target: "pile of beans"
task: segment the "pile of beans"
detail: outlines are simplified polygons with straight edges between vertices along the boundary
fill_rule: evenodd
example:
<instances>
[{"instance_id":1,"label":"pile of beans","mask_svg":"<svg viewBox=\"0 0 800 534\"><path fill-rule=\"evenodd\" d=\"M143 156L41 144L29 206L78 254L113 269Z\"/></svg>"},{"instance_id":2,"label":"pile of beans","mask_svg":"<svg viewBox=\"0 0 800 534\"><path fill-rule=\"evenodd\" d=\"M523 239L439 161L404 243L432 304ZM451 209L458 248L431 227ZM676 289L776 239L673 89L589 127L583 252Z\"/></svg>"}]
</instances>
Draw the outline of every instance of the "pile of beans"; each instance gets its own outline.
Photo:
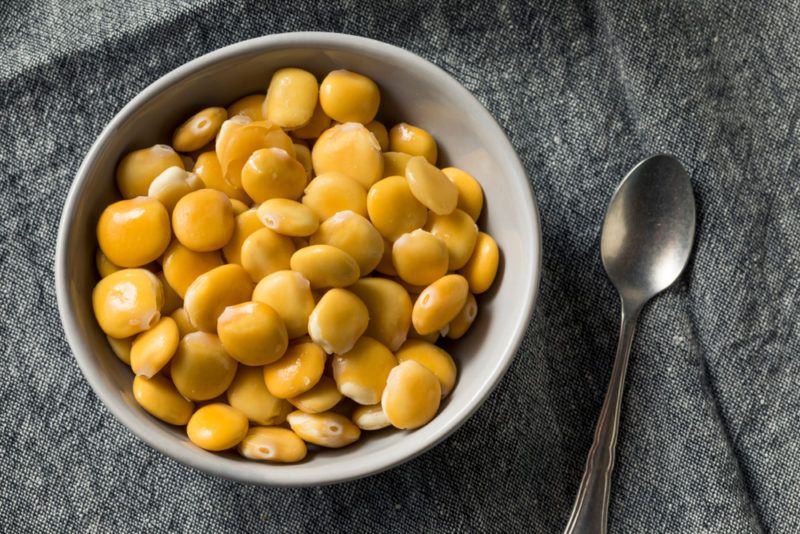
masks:
<instances>
[{"instance_id":1,"label":"pile of beans","mask_svg":"<svg viewBox=\"0 0 800 534\"><path fill-rule=\"evenodd\" d=\"M437 143L427 131L403 122L388 130L375 119L381 101L378 86L366 76L343 70L331 71L320 84L312 73L294 67L275 71L266 94L249 95L227 107L209 107L198 112L175 129L171 147L163 144L130 152L117 164L116 183L123 199L104 208L97 225L99 281L92 294L95 315L115 354L133 370L133 397L147 412L170 425L184 425L191 442L212 452L236 448L245 459L297 462L307 456L307 444L338 448L357 441L363 430L418 428L431 420L456 383L457 367L451 355L435 344L440 336L456 339L464 335L478 314L475 295L489 290L497 272L499 252L495 241L476 226L484 202L480 184L463 169L437 167Z\"/></svg>"}]
</instances>

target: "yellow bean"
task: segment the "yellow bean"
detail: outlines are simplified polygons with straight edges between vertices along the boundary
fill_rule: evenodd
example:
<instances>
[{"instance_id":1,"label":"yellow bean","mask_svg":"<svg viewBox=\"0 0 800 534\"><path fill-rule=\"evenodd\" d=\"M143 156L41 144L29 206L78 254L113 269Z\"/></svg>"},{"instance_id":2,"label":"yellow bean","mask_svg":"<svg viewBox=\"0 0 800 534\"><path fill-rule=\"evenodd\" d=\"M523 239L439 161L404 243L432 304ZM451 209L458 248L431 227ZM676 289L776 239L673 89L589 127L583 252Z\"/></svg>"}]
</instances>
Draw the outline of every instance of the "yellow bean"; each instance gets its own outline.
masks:
<instances>
[{"instance_id":1,"label":"yellow bean","mask_svg":"<svg viewBox=\"0 0 800 534\"><path fill-rule=\"evenodd\" d=\"M317 445L330 448L340 448L348 445L358 440L360 436L360 429L351 422L347 417L330 411L317 414L308 414L298 410L291 413L286 417L292 430L305 441Z\"/></svg>"},{"instance_id":2,"label":"yellow bean","mask_svg":"<svg viewBox=\"0 0 800 534\"><path fill-rule=\"evenodd\" d=\"M383 237L366 218L352 211L343 211L335 214L320 224L318 229L310 238L310 245L331 245L348 253L358 264L360 276L364 276L374 270L383 255Z\"/></svg>"},{"instance_id":3,"label":"yellow bean","mask_svg":"<svg viewBox=\"0 0 800 534\"><path fill-rule=\"evenodd\" d=\"M187 434L190 440L197 446L210 451L221 451L235 447L243 440L248 431L248 422L246 416L236 409L226 404L220 403L214 403L199 408L192 416L187 425Z\"/></svg>"},{"instance_id":4,"label":"yellow bean","mask_svg":"<svg viewBox=\"0 0 800 534\"><path fill-rule=\"evenodd\" d=\"M302 198L302 203L314 211L321 222L338 212L349 210L363 216L367 216L367 192L360 183L340 173L332 172L316 176L306 187L305 194Z\"/></svg>"},{"instance_id":5,"label":"yellow bean","mask_svg":"<svg viewBox=\"0 0 800 534\"><path fill-rule=\"evenodd\" d=\"M120 339L129 337L149 329L160 320L160 310L163 304L163 289L157 277L146 269L123 269L103 278L94 288L92 298L95 316L103 332L109 336Z\"/></svg>"},{"instance_id":6,"label":"yellow bean","mask_svg":"<svg viewBox=\"0 0 800 534\"><path fill-rule=\"evenodd\" d=\"M440 170L430 163L423 156L415 156L410 159L406 167L405 175L412 193L422 204L438 215L447 215L457 208L459 190L455 184Z\"/></svg>"},{"instance_id":7,"label":"yellow bean","mask_svg":"<svg viewBox=\"0 0 800 534\"><path fill-rule=\"evenodd\" d=\"M369 321L368 311L364 303L352 292L337 287L326 292L319 301L309 317L308 330L310 337L328 353L343 353L349 351L366 329Z\"/></svg>"},{"instance_id":8,"label":"yellow bean","mask_svg":"<svg viewBox=\"0 0 800 534\"><path fill-rule=\"evenodd\" d=\"M420 427L432 420L439 408L441 396L441 384L439 380L430 370L413 360L407 360L394 367L389 375L382 397L381 404L387 418L392 425L401 429L412 429Z\"/></svg>"},{"instance_id":9,"label":"yellow bean","mask_svg":"<svg viewBox=\"0 0 800 534\"><path fill-rule=\"evenodd\" d=\"M227 182L224 177L215 151L209 151L199 155L192 171L201 179L206 188L214 189L224 193L232 200L237 200L249 205L251 200L243 190L240 184L236 185Z\"/></svg>"},{"instance_id":10,"label":"yellow bean","mask_svg":"<svg viewBox=\"0 0 800 534\"><path fill-rule=\"evenodd\" d=\"M326 114L334 120L342 123L355 122L366 124L372 121L377 113L380 102L380 91L375 82L363 75L345 70L334 70L327 75L320 85L319 101Z\"/></svg>"},{"instance_id":11,"label":"yellow bean","mask_svg":"<svg viewBox=\"0 0 800 534\"><path fill-rule=\"evenodd\" d=\"M264 135L271 130L263 121L254 121L245 115L236 115L224 121L216 137L214 147L220 166L220 171L223 178L228 178L228 167L232 161L245 158L254 151L262 147ZM241 136L241 140L236 143L241 149L233 153L234 140ZM244 128L253 124L261 125L254 128L250 127L249 132L240 133Z\"/></svg>"},{"instance_id":12,"label":"yellow bean","mask_svg":"<svg viewBox=\"0 0 800 534\"><path fill-rule=\"evenodd\" d=\"M180 341L176 352L171 361L170 368L170 375L178 391L185 397L191 400L199 401L213 399L225 392L232 382L235 376L238 364L233 358L226 353L217 335L204 332L195 332L184 336Z\"/></svg>"},{"instance_id":13,"label":"yellow bean","mask_svg":"<svg viewBox=\"0 0 800 534\"><path fill-rule=\"evenodd\" d=\"M175 322L179 330L180 339L190 333L199 331L191 324L188 315L183 307L182 307L175 310L170 316Z\"/></svg>"},{"instance_id":14,"label":"yellow bean","mask_svg":"<svg viewBox=\"0 0 800 534\"><path fill-rule=\"evenodd\" d=\"M448 167L441 170L458 188L458 201L457 208L467 213L472 219L476 221L480 215L483 205L483 194L482 189L478 181L469 174L462 170L455 167Z\"/></svg>"},{"instance_id":15,"label":"yellow bean","mask_svg":"<svg viewBox=\"0 0 800 534\"><path fill-rule=\"evenodd\" d=\"M479 231L473 253L469 260L459 272L466 278L473 293L478 294L485 292L490 288L496 276L499 262L499 249L494 239L485 233Z\"/></svg>"},{"instance_id":16,"label":"yellow bean","mask_svg":"<svg viewBox=\"0 0 800 534\"><path fill-rule=\"evenodd\" d=\"M188 423L194 410L194 403L184 398L176 389L170 380L160 375L156 375L151 378L136 376L133 381L133 395L139 405L156 418L169 424L182 426Z\"/></svg>"},{"instance_id":17,"label":"yellow bean","mask_svg":"<svg viewBox=\"0 0 800 534\"><path fill-rule=\"evenodd\" d=\"M122 268L114 264L103 254L102 250L98 248L95 258L96 264L96 268L101 278L105 277L121 269Z\"/></svg>"},{"instance_id":18,"label":"yellow bean","mask_svg":"<svg viewBox=\"0 0 800 534\"><path fill-rule=\"evenodd\" d=\"M383 253L381 259L376 268L379 273L389 276L397 276L397 272L393 264L392 255L393 244L384 237L383 239L384 243Z\"/></svg>"},{"instance_id":19,"label":"yellow bean","mask_svg":"<svg viewBox=\"0 0 800 534\"><path fill-rule=\"evenodd\" d=\"M259 150L273 148L284 150L290 158L294 158L294 146L291 138L276 125L263 121L250 122L246 117L239 116L225 122L217 138L215 147L223 177L234 186L239 186L242 180L243 167L252 154Z\"/></svg>"},{"instance_id":20,"label":"yellow bean","mask_svg":"<svg viewBox=\"0 0 800 534\"><path fill-rule=\"evenodd\" d=\"M285 352L288 346L288 336L285 325L279 315L268 305L258 302L248 302L227 307L219 317L217 327L219 337L227 353L243 364L253 366L268 364L278 360Z\"/></svg>"},{"instance_id":21,"label":"yellow bean","mask_svg":"<svg viewBox=\"0 0 800 534\"><path fill-rule=\"evenodd\" d=\"M383 169L383 158L380 150L380 146L374 136L361 124L350 122L331 127L320 135L312 150L312 161L314 170L317 175L332 172L339 172L355 180L365 188L369 188L382 177Z\"/></svg>"},{"instance_id":22,"label":"yellow bean","mask_svg":"<svg viewBox=\"0 0 800 534\"><path fill-rule=\"evenodd\" d=\"M437 143L429 133L421 128L405 123L399 123L392 128L389 133L389 145L390 151L407 153L412 156L423 156L432 166L436 164L438 153Z\"/></svg>"},{"instance_id":23,"label":"yellow bean","mask_svg":"<svg viewBox=\"0 0 800 534\"><path fill-rule=\"evenodd\" d=\"M243 202L235 199L230 199L230 200L234 215L235 218L251 208Z\"/></svg>"},{"instance_id":24,"label":"yellow bean","mask_svg":"<svg viewBox=\"0 0 800 534\"><path fill-rule=\"evenodd\" d=\"M321 133L330 127L331 119L326 115L318 101L311 119L305 126L292 130L292 135L299 139L313 139L319 137Z\"/></svg>"},{"instance_id":25,"label":"yellow bean","mask_svg":"<svg viewBox=\"0 0 800 534\"><path fill-rule=\"evenodd\" d=\"M402 235L422 227L425 223L428 216L428 209L413 196L406 180L398 175L380 180L369 191L367 198L367 210L371 221L378 231L389 241L394 241Z\"/></svg>"},{"instance_id":26,"label":"yellow bean","mask_svg":"<svg viewBox=\"0 0 800 534\"><path fill-rule=\"evenodd\" d=\"M251 235L264 227L259 218L256 209L250 209L235 217L233 234L228 243L223 247L222 251L225 258L229 263L241 264L241 251L245 240Z\"/></svg>"},{"instance_id":27,"label":"yellow bean","mask_svg":"<svg viewBox=\"0 0 800 534\"><path fill-rule=\"evenodd\" d=\"M167 210L168 213L171 213L178 201L184 196L191 192L203 188L204 183L193 173L174 166L167 169L157 176L150 185L148 192L148 196L161 202Z\"/></svg>"},{"instance_id":28,"label":"yellow bean","mask_svg":"<svg viewBox=\"0 0 800 534\"><path fill-rule=\"evenodd\" d=\"M392 254L393 264L399 277L409 284L427 286L447 274L449 258L446 245L441 239L426 231L418 229L410 233L400 236L393 245Z\"/></svg>"},{"instance_id":29,"label":"yellow bean","mask_svg":"<svg viewBox=\"0 0 800 534\"><path fill-rule=\"evenodd\" d=\"M412 303L408 294L405 289L394 281L382 278L371 278L367 277L360 280L348 288L364 303L368 310L369 322L365 335L372 337L393 351L397 350L405 340L411 323Z\"/></svg>"},{"instance_id":30,"label":"yellow bean","mask_svg":"<svg viewBox=\"0 0 800 534\"><path fill-rule=\"evenodd\" d=\"M440 331L435 331L425 335L419 334L416 330L412 324L408 332L407 339L420 339L428 342L432 344L436 343L440 336Z\"/></svg>"},{"instance_id":31,"label":"yellow bean","mask_svg":"<svg viewBox=\"0 0 800 534\"><path fill-rule=\"evenodd\" d=\"M365 125L368 130L374 135L382 151L387 151L389 143L388 132L385 126L381 122L373 120L373 121Z\"/></svg>"},{"instance_id":32,"label":"yellow bean","mask_svg":"<svg viewBox=\"0 0 800 534\"><path fill-rule=\"evenodd\" d=\"M299 199L306 185L306 172L302 165L283 149L279 148L267 148L254 151L242 169L241 178L243 188L253 200L260 203L272 198Z\"/></svg>"},{"instance_id":33,"label":"yellow bean","mask_svg":"<svg viewBox=\"0 0 800 534\"><path fill-rule=\"evenodd\" d=\"M198 252L188 249L176 240L167 249L162 259L163 272L167 282L182 299L185 295L186 291L191 284L198 276L224 264L218 251L206 252Z\"/></svg>"},{"instance_id":34,"label":"yellow bean","mask_svg":"<svg viewBox=\"0 0 800 534\"><path fill-rule=\"evenodd\" d=\"M411 155L403 152L390 152L383 152L384 166L383 177L398 176L405 176L405 171L408 163L412 157Z\"/></svg>"},{"instance_id":35,"label":"yellow bean","mask_svg":"<svg viewBox=\"0 0 800 534\"><path fill-rule=\"evenodd\" d=\"M262 113L267 120L283 128L290 129L302 127L310 122L317 103L319 86L313 74L298 68L283 68L276 71L272 76L263 107Z\"/></svg>"},{"instance_id":36,"label":"yellow bean","mask_svg":"<svg viewBox=\"0 0 800 534\"><path fill-rule=\"evenodd\" d=\"M310 182L313 176L313 167L310 149L306 146L295 142L294 146L295 150L295 158L304 168L306 176L306 183Z\"/></svg>"},{"instance_id":37,"label":"yellow bean","mask_svg":"<svg viewBox=\"0 0 800 534\"><path fill-rule=\"evenodd\" d=\"M188 119L175 130L172 140L172 145L177 151L184 152L191 152L201 148L213 140L220 128L222 124L227 118L227 113L225 109L220 107L210 107L200 111Z\"/></svg>"},{"instance_id":38,"label":"yellow bean","mask_svg":"<svg viewBox=\"0 0 800 534\"><path fill-rule=\"evenodd\" d=\"M346 287L357 281L360 275L358 264L349 254L338 248L328 245L313 245L296 251L292 256L290 262L291 269L302 274L310 282L312 289L319 289L331 287Z\"/></svg>"},{"instance_id":39,"label":"yellow bean","mask_svg":"<svg viewBox=\"0 0 800 534\"><path fill-rule=\"evenodd\" d=\"M410 339L404 343L402 347L397 351L396 356L399 363L410 360L413 360L426 368L434 374L440 382L441 386L441 394L444 399L452 390L456 381L457 371L455 363L450 354L443 349L431 343L417 339Z\"/></svg>"},{"instance_id":40,"label":"yellow bean","mask_svg":"<svg viewBox=\"0 0 800 534\"><path fill-rule=\"evenodd\" d=\"M288 236L308 236L314 233L319 226L319 219L315 212L305 205L293 200L275 198L263 202L257 210L258 216L262 223L268 228L280 234Z\"/></svg>"},{"instance_id":41,"label":"yellow bean","mask_svg":"<svg viewBox=\"0 0 800 534\"><path fill-rule=\"evenodd\" d=\"M116 170L116 182L123 199L130 199L140 196L146 196L151 182L162 172L173 165L184 169L184 164L180 156L168 145L158 144L150 147L134 151L126 155L119 163Z\"/></svg>"},{"instance_id":42,"label":"yellow bean","mask_svg":"<svg viewBox=\"0 0 800 534\"><path fill-rule=\"evenodd\" d=\"M298 409L306 413L319 413L327 411L331 409L339 403L343 397L337 388L334 380L326 376L322 376L319 382L311 389L297 396L287 399L291 404Z\"/></svg>"},{"instance_id":43,"label":"yellow bean","mask_svg":"<svg viewBox=\"0 0 800 534\"><path fill-rule=\"evenodd\" d=\"M285 324L289 338L293 339L307 334L308 319L315 306L314 300L308 280L302 274L289 270L283 270L272 273L259 281L252 295L253 300L268 305L277 312Z\"/></svg>"},{"instance_id":44,"label":"yellow bean","mask_svg":"<svg viewBox=\"0 0 800 534\"><path fill-rule=\"evenodd\" d=\"M295 397L312 389L321 379L325 366L326 356L322 348L316 344L305 340L290 346L282 358L275 362L264 367L263 372L264 381L270 393L276 397L283 399Z\"/></svg>"},{"instance_id":45,"label":"yellow bean","mask_svg":"<svg viewBox=\"0 0 800 534\"><path fill-rule=\"evenodd\" d=\"M237 448L239 454L245 458L253 460L263 460L281 463L294 463L303 460L307 453L307 448L302 439L290 430L278 427L255 427L250 429Z\"/></svg>"},{"instance_id":46,"label":"yellow bean","mask_svg":"<svg viewBox=\"0 0 800 534\"><path fill-rule=\"evenodd\" d=\"M290 238L278 234L267 228L260 228L245 239L241 249L241 261L244 268L249 274L255 283L272 273L289 268L292 256L295 251L294 245Z\"/></svg>"},{"instance_id":47,"label":"yellow bean","mask_svg":"<svg viewBox=\"0 0 800 534\"><path fill-rule=\"evenodd\" d=\"M472 255L478 235L477 226L471 217L460 209L456 209L448 215L438 215L430 212L425 228L429 232L443 240L448 250L449 260L449 269L452 271L460 269L465 265Z\"/></svg>"},{"instance_id":48,"label":"yellow bean","mask_svg":"<svg viewBox=\"0 0 800 534\"><path fill-rule=\"evenodd\" d=\"M162 317L159 322L150 329L138 335L133 341L130 353L131 368L136 375L144 376L150 378L160 371L170 360L177 350L180 337L179 330L174 320L169 317Z\"/></svg>"},{"instance_id":49,"label":"yellow bean","mask_svg":"<svg viewBox=\"0 0 800 534\"><path fill-rule=\"evenodd\" d=\"M252 295L253 285L248 274L241 266L234 264L228 264L213 269L197 277L187 290L184 301L184 307L192 324L199 330L206 332L216 332L218 318L226 307L248 301Z\"/></svg>"},{"instance_id":50,"label":"yellow bean","mask_svg":"<svg viewBox=\"0 0 800 534\"><path fill-rule=\"evenodd\" d=\"M254 94L243 97L231 104L227 109L227 113L230 118L239 115L243 115L247 117L252 121L261 121L265 118L262 113L263 104L266 96L265 94Z\"/></svg>"},{"instance_id":51,"label":"yellow bean","mask_svg":"<svg viewBox=\"0 0 800 534\"><path fill-rule=\"evenodd\" d=\"M369 406L358 406L352 413L352 420L361 430L377 430L392 426L385 414L380 404L376 404Z\"/></svg>"},{"instance_id":52,"label":"yellow bean","mask_svg":"<svg viewBox=\"0 0 800 534\"><path fill-rule=\"evenodd\" d=\"M333 358L332 365L334 377L339 391L347 397L362 405L372 405L379 402L391 369L397 365L397 360L390 350L373 338L364 336L358 339L352 349L344 353L337 353Z\"/></svg>"},{"instance_id":53,"label":"yellow bean","mask_svg":"<svg viewBox=\"0 0 800 534\"><path fill-rule=\"evenodd\" d=\"M232 206L227 196L222 192L212 189L203 189L187 194L178 201L172 213L172 224L177 239L187 248L200 252L208 252L222 248L232 237L234 226L234 218Z\"/></svg>"},{"instance_id":54,"label":"yellow bean","mask_svg":"<svg viewBox=\"0 0 800 534\"><path fill-rule=\"evenodd\" d=\"M108 342L113 352L121 361L127 365L130 365L130 354L133 338L129 338L119 339L108 336L107 337Z\"/></svg>"},{"instance_id":55,"label":"yellow bean","mask_svg":"<svg viewBox=\"0 0 800 534\"><path fill-rule=\"evenodd\" d=\"M457 275L448 275L441 278L429 286L420 294L413 307L412 314L412 322L416 331L423 335L443 329L456 317L466 303L468 292L468 284L464 277Z\"/></svg>"},{"instance_id":56,"label":"yellow bean","mask_svg":"<svg viewBox=\"0 0 800 534\"><path fill-rule=\"evenodd\" d=\"M477 315L478 309L477 303L474 295L470 293L464 306L457 316L451 321L447 330L447 337L451 339L459 339L466 333L474 321Z\"/></svg>"},{"instance_id":57,"label":"yellow bean","mask_svg":"<svg viewBox=\"0 0 800 534\"><path fill-rule=\"evenodd\" d=\"M171 237L169 216L163 205L155 199L144 197L138 197L133 199L118 201L105 208L100 217L97 228L97 237L100 248L109 261L120 267L135 267L142 266L160 257L169 244Z\"/></svg>"},{"instance_id":58,"label":"yellow bean","mask_svg":"<svg viewBox=\"0 0 800 534\"><path fill-rule=\"evenodd\" d=\"M266 387L263 374L263 368L240 365L233 381L229 387L226 394L229 404L243 413L253 423L261 425L278 425L285 422L286 417L293 409L292 405L284 399L280 399L272 395Z\"/></svg>"}]
</instances>

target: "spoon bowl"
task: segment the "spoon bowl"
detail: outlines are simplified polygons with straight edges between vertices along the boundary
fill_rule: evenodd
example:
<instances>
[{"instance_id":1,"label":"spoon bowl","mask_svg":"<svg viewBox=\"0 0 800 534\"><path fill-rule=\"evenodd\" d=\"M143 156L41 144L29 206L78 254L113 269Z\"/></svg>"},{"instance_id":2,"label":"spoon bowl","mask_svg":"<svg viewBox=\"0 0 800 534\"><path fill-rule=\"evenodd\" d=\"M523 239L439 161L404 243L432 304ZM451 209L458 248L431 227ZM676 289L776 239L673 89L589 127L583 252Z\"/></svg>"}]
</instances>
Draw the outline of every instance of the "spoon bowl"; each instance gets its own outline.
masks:
<instances>
[{"instance_id":1,"label":"spoon bowl","mask_svg":"<svg viewBox=\"0 0 800 534\"><path fill-rule=\"evenodd\" d=\"M684 269L691 251L695 232L695 202L688 174L678 160L668 155L656 155L642 161L628 173L618 187L607 210L601 236L601 256L606 272L624 301L643 303L672 284Z\"/></svg>"}]
</instances>

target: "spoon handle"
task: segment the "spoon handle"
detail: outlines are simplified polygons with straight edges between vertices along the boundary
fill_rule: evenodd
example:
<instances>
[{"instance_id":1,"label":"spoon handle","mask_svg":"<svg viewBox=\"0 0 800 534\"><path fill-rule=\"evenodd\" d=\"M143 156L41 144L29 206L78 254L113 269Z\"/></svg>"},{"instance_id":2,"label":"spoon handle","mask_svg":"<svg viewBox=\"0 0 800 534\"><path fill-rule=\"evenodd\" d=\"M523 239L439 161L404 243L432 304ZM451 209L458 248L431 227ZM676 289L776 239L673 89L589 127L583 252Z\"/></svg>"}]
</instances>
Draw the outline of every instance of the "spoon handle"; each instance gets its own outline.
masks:
<instances>
[{"instance_id":1,"label":"spoon handle","mask_svg":"<svg viewBox=\"0 0 800 534\"><path fill-rule=\"evenodd\" d=\"M589 453L579 489L565 534L605 534L607 530L608 508L610 492L611 474L614 466L616 445L625 378L635 327L639 314L640 306L629 308L623 304L623 308L619 340L610 382L596 427L593 443Z\"/></svg>"}]
</instances>

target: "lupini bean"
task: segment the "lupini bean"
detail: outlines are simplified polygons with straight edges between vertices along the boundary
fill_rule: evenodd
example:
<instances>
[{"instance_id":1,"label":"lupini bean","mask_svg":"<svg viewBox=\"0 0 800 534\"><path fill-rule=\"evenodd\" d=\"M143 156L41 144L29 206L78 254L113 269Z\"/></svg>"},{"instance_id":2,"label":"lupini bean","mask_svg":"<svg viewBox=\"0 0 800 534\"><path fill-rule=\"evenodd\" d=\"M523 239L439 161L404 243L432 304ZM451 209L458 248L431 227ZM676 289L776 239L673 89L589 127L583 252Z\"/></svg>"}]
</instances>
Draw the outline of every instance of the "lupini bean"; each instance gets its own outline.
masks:
<instances>
[{"instance_id":1,"label":"lupini bean","mask_svg":"<svg viewBox=\"0 0 800 534\"><path fill-rule=\"evenodd\" d=\"M430 421L435 415L439 408L441 396L441 384L439 380L430 370L413 360L408 360L401 363L390 372L381 400L381 404L386 417L393 426L402 429L413 429L422 426Z\"/></svg>"},{"instance_id":2,"label":"lupini bean","mask_svg":"<svg viewBox=\"0 0 800 534\"><path fill-rule=\"evenodd\" d=\"M175 130L172 141L172 145L177 151L184 152L191 152L202 148L214 139L222 124L227 118L227 112L224 108L218 107L209 107L198 112L188 119Z\"/></svg>"},{"instance_id":3,"label":"lupini bean","mask_svg":"<svg viewBox=\"0 0 800 534\"><path fill-rule=\"evenodd\" d=\"M194 410L194 403L181 395L169 379L160 375L156 375L150 378L143 376L136 376L133 381L133 395L137 402L149 413L155 417L169 424L176 425L184 425L188 423Z\"/></svg>"},{"instance_id":4,"label":"lupini bean","mask_svg":"<svg viewBox=\"0 0 800 534\"><path fill-rule=\"evenodd\" d=\"M283 423L293 408L286 400L277 398L270 393L265 384L262 368L240 365L232 382L227 390L226 396L229 404L243 413L251 422L261 425L278 425Z\"/></svg>"},{"instance_id":5,"label":"lupini bean","mask_svg":"<svg viewBox=\"0 0 800 534\"><path fill-rule=\"evenodd\" d=\"M405 171L405 175L412 193L422 204L438 215L446 215L450 213L456 208L458 201L458 188L443 172L430 163L423 156L414 156L408 162Z\"/></svg>"},{"instance_id":6,"label":"lupini bean","mask_svg":"<svg viewBox=\"0 0 800 534\"><path fill-rule=\"evenodd\" d=\"M262 460L283 463L291 463L298 462L304 459L307 453L307 448L304 441L292 431L281 427L252 427L238 446L237 450L243 457L253 460Z\"/></svg>"},{"instance_id":7,"label":"lupini bean","mask_svg":"<svg viewBox=\"0 0 800 534\"><path fill-rule=\"evenodd\" d=\"M496 276L499 263L499 249L494 239L486 233L478 232L477 239L471 257L459 272L467 279L470 286L470 291L475 294L479 294L488 290L491 286Z\"/></svg>"},{"instance_id":8,"label":"lupini bean","mask_svg":"<svg viewBox=\"0 0 800 534\"><path fill-rule=\"evenodd\" d=\"M450 323L458 314L466 303L468 292L468 284L464 277L457 275L448 275L441 278L423 290L415 302L412 312L412 322L416 331L423 335L440 330Z\"/></svg>"},{"instance_id":9,"label":"lupini bean","mask_svg":"<svg viewBox=\"0 0 800 534\"><path fill-rule=\"evenodd\" d=\"M239 444L247 434L249 425L246 416L236 409L224 403L214 403L199 408L192 416L187 425L187 435L194 444L204 449L212 451L220 451L232 448Z\"/></svg>"},{"instance_id":10,"label":"lupini bean","mask_svg":"<svg viewBox=\"0 0 800 534\"><path fill-rule=\"evenodd\" d=\"M170 366L170 375L179 392L188 399L200 401L213 399L225 392L233 380L237 370L237 362L226 353L222 344L218 337L214 334L202 332L196 332L184 336L179 343L177 352L172 359Z\"/></svg>"},{"instance_id":11,"label":"lupini bean","mask_svg":"<svg viewBox=\"0 0 800 534\"><path fill-rule=\"evenodd\" d=\"M310 390L320 381L325 367L326 355L320 346L307 340L300 340L289 347L283 357L277 361L264 367L263 372L264 381L271 394L278 398L285 399L298 396Z\"/></svg>"},{"instance_id":12,"label":"lupini bean","mask_svg":"<svg viewBox=\"0 0 800 534\"><path fill-rule=\"evenodd\" d=\"M159 258L169 244L171 237L169 215L163 205L157 200L147 197L137 197L132 199L119 201L108 206L101 214L97 228L97 237L100 248L109 261L118 267L140 267Z\"/></svg>"},{"instance_id":13,"label":"lupini bean","mask_svg":"<svg viewBox=\"0 0 800 534\"><path fill-rule=\"evenodd\" d=\"M318 175L330 172L339 172L355 180L365 188L369 188L382 177L383 169L383 158L381 154L380 146L375 138L367 128L361 124L353 122L348 122L330 128L320 135L312 150L312 159L314 170Z\"/></svg>"},{"instance_id":14,"label":"lupini bean","mask_svg":"<svg viewBox=\"0 0 800 534\"><path fill-rule=\"evenodd\" d=\"M300 273L288 270L282 270L273 273L260 280L253 292L252 300L266 304L276 311L285 324L289 338L293 339L307 334L308 320L315 306L315 302L311 290L310 282Z\"/></svg>"},{"instance_id":15,"label":"lupini bean","mask_svg":"<svg viewBox=\"0 0 800 534\"><path fill-rule=\"evenodd\" d=\"M276 71L272 76L271 80L263 106L262 114L267 120L284 128L290 129L302 127L310 122L317 103L318 95L318 84L314 75L304 70L296 68L283 68Z\"/></svg>"},{"instance_id":16,"label":"lupini bean","mask_svg":"<svg viewBox=\"0 0 800 534\"><path fill-rule=\"evenodd\" d=\"M343 353L349 351L366 329L369 321L369 314L366 306L356 295L349 291L338 288L334 288L327 291L319 301L309 317L308 328L310 337L328 353Z\"/></svg>"},{"instance_id":17,"label":"lupini bean","mask_svg":"<svg viewBox=\"0 0 800 534\"><path fill-rule=\"evenodd\" d=\"M423 156L430 164L435 165L438 157L438 148L435 140L428 132L421 128L405 123L399 123L392 128L389 133L389 150L395 152L402 152L414 156Z\"/></svg>"},{"instance_id":18,"label":"lupini bean","mask_svg":"<svg viewBox=\"0 0 800 534\"><path fill-rule=\"evenodd\" d=\"M369 78L360 74L345 70L334 70L327 75L320 86L320 103L327 116L341 123L352 122L367 124L373 120L380 104L380 92L377 85Z\"/></svg>"},{"instance_id":19,"label":"lupini bean","mask_svg":"<svg viewBox=\"0 0 800 534\"><path fill-rule=\"evenodd\" d=\"M148 270L136 268L119 270L103 278L94 288L92 298L94 313L101 328L108 336L120 339L129 337L149 329L158 323L163 302L163 289L158 278Z\"/></svg>"},{"instance_id":20,"label":"lupini bean","mask_svg":"<svg viewBox=\"0 0 800 534\"><path fill-rule=\"evenodd\" d=\"M146 196L151 183L158 175L171 166L177 166L183 170L184 164L181 158L173 148L167 145L159 144L150 147L134 151L124 156L116 168L116 182L123 199L130 199L141 196Z\"/></svg>"},{"instance_id":21,"label":"lupini bean","mask_svg":"<svg viewBox=\"0 0 800 534\"><path fill-rule=\"evenodd\" d=\"M305 441L317 445L330 448L340 448L357 441L360 436L360 429L345 416L331 412L324 412L317 414L308 414L298 410L289 414L287 420L292 430Z\"/></svg>"}]
</instances>

